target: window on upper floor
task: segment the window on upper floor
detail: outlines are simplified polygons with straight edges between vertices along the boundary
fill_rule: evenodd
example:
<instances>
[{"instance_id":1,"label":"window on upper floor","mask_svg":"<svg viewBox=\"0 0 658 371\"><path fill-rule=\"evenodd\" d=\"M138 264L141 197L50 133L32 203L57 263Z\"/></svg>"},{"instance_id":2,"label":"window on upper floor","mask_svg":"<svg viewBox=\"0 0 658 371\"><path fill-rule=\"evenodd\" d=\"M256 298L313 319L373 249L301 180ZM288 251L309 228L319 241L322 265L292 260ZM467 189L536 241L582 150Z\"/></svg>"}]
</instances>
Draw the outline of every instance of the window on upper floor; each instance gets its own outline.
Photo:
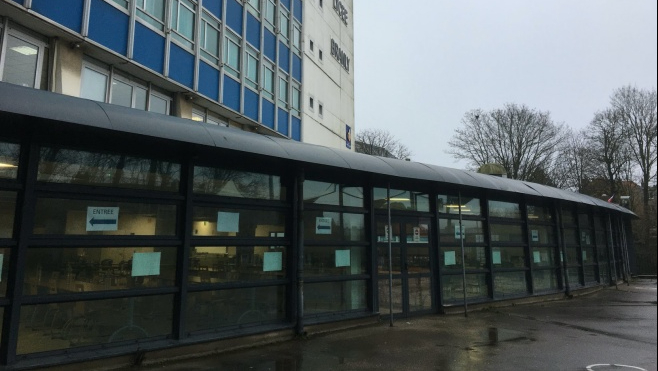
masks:
<instances>
[{"instance_id":1,"label":"window on upper floor","mask_svg":"<svg viewBox=\"0 0 658 371\"><path fill-rule=\"evenodd\" d=\"M204 10L202 17L199 33L200 33L199 40L201 52L201 55L216 65L219 64L219 57L220 27L219 23L216 19L206 12Z\"/></svg>"},{"instance_id":2,"label":"window on upper floor","mask_svg":"<svg viewBox=\"0 0 658 371\"><path fill-rule=\"evenodd\" d=\"M38 89L47 87L47 77L48 49L45 42L18 31L15 28L9 27L7 32L5 45L0 45L0 81ZM0 27L0 36L4 33L4 29Z\"/></svg>"},{"instance_id":3,"label":"window on upper floor","mask_svg":"<svg viewBox=\"0 0 658 371\"><path fill-rule=\"evenodd\" d=\"M192 110L192 115L191 119L194 121L203 122L215 125L228 127L228 120L225 118L211 111L206 108L198 106L194 106Z\"/></svg>"},{"instance_id":4,"label":"window on upper floor","mask_svg":"<svg viewBox=\"0 0 658 371\"><path fill-rule=\"evenodd\" d=\"M287 41L289 37L290 27L290 22L288 14L282 10L280 13L279 24L279 30L282 37Z\"/></svg>"},{"instance_id":5,"label":"window on upper floor","mask_svg":"<svg viewBox=\"0 0 658 371\"><path fill-rule=\"evenodd\" d=\"M324 104L320 103L318 105L318 115L321 117L323 117L323 105Z\"/></svg>"},{"instance_id":6,"label":"window on upper floor","mask_svg":"<svg viewBox=\"0 0 658 371\"><path fill-rule=\"evenodd\" d=\"M227 68L227 72L234 76L238 78L240 77L240 70L241 52L240 41L238 37L232 33L227 31L225 36L224 49L224 54L223 58L225 67Z\"/></svg>"},{"instance_id":7,"label":"window on upper floor","mask_svg":"<svg viewBox=\"0 0 658 371\"><path fill-rule=\"evenodd\" d=\"M188 0L172 0L171 7L171 28L173 32L171 37L192 49L194 41L195 13L196 15L196 4Z\"/></svg>"},{"instance_id":8,"label":"window on upper floor","mask_svg":"<svg viewBox=\"0 0 658 371\"><path fill-rule=\"evenodd\" d=\"M311 111L315 110L314 109L315 102L313 97L309 97L309 110Z\"/></svg>"},{"instance_id":9,"label":"window on upper floor","mask_svg":"<svg viewBox=\"0 0 658 371\"><path fill-rule=\"evenodd\" d=\"M275 26L276 8L275 2L272 0L266 0L265 7L265 17L266 25L268 25L272 28Z\"/></svg>"},{"instance_id":10,"label":"window on upper floor","mask_svg":"<svg viewBox=\"0 0 658 371\"><path fill-rule=\"evenodd\" d=\"M125 9L129 8L128 7L128 0L110 0Z\"/></svg>"},{"instance_id":11,"label":"window on upper floor","mask_svg":"<svg viewBox=\"0 0 658 371\"><path fill-rule=\"evenodd\" d=\"M249 7L249 11L251 11L254 15L258 17L260 13L261 6L260 4L260 0L248 0Z\"/></svg>"},{"instance_id":12,"label":"window on upper floor","mask_svg":"<svg viewBox=\"0 0 658 371\"><path fill-rule=\"evenodd\" d=\"M273 66L268 62L263 65L263 95L270 99L274 99L274 79L275 75Z\"/></svg>"},{"instance_id":13,"label":"window on upper floor","mask_svg":"<svg viewBox=\"0 0 658 371\"><path fill-rule=\"evenodd\" d=\"M254 89L258 89L258 82L259 68L258 53L254 50L248 47L246 54L246 76L245 83Z\"/></svg>"},{"instance_id":14,"label":"window on upper floor","mask_svg":"<svg viewBox=\"0 0 658 371\"><path fill-rule=\"evenodd\" d=\"M300 103L301 97L301 91L299 85L295 84L293 84L291 98L291 103L292 113L295 115L299 116L301 107L300 108L301 101Z\"/></svg>"},{"instance_id":15,"label":"window on upper floor","mask_svg":"<svg viewBox=\"0 0 658 371\"><path fill-rule=\"evenodd\" d=\"M293 27L292 42L293 47L294 47L297 52L300 52L301 48L301 27L295 24Z\"/></svg>"},{"instance_id":16,"label":"window on upper floor","mask_svg":"<svg viewBox=\"0 0 658 371\"><path fill-rule=\"evenodd\" d=\"M80 97L97 101L164 114L169 114L171 99L167 94L162 93L145 83L139 81L126 74L116 72L89 62L84 61L81 76L81 82Z\"/></svg>"},{"instance_id":17,"label":"window on upper floor","mask_svg":"<svg viewBox=\"0 0 658 371\"><path fill-rule=\"evenodd\" d=\"M136 0L136 8L137 16L144 21L149 24L162 31L164 31L165 13L165 0Z\"/></svg>"},{"instance_id":18,"label":"window on upper floor","mask_svg":"<svg viewBox=\"0 0 658 371\"><path fill-rule=\"evenodd\" d=\"M286 78L284 77L279 77L279 89L278 93L279 93L278 97L279 101L282 106L286 107L288 103L288 82Z\"/></svg>"}]
</instances>

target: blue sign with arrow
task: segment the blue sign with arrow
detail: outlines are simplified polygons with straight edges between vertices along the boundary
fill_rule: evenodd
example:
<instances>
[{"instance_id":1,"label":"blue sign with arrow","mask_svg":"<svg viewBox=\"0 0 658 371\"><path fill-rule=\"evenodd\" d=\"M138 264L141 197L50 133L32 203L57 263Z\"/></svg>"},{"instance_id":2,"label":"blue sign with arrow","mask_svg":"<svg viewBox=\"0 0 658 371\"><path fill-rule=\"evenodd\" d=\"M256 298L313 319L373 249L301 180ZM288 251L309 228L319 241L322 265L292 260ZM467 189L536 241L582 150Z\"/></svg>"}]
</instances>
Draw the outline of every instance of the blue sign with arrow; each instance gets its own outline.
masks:
<instances>
[{"instance_id":1,"label":"blue sign with arrow","mask_svg":"<svg viewBox=\"0 0 658 371\"><path fill-rule=\"evenodd\" d=\"M86 227L86 231L114 231L118 230L119 207L88 207L87 210Z\"/></svg>"}]
</instances>

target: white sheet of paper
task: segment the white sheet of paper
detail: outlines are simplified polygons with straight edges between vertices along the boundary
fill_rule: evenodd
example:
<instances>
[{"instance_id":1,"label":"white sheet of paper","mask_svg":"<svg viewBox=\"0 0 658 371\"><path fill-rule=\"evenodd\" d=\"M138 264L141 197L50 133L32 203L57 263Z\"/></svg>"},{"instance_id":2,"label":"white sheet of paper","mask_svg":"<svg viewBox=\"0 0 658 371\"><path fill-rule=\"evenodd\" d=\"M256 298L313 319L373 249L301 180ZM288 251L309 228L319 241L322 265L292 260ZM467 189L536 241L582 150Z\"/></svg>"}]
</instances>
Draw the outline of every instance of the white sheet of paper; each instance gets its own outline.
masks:
<instances>
[{"instance_id":1,"label":"white sheet of paper","mask_svg":"<svg viewBox=\"0 0 658 371\"><path fill-rule=\"evenodd\" d=\"M499 251L494 251L496 250L492 251L493 264L501 264L502 259L501 258L501 252Z\"/></svg>"},{"instance_id":2,"label":"white sheet of paper","mask_svg":"<svg viewBox=\"0 0 658 371\"><path fill-rule=\"evenodd\" d=\"M534 262L536 263L540 263L541 261L541 255L539 251L534 251L533 254Z\"/></svg>"},{"instance_id":3,"label":"white sheet of paper","mask_svg":"<svg viewBox=\"0 0 658 371\"><path fill-rule=\"evenodd\" d=\"M445 263L444 263L446 266L451 265L455 265L456 263L456 258L455 251L447 251L445 252L444 253L444 259Z\"/></svg>"},{"instance_id":4,"label":"white sheet of paper","mask_svg":"<svg viewBox=\"0 0 658 371\"><path fill-rule=\"evenodd\" d=\"M317 235L330 235L332 232L332 218L330 217L316 217L316 229L315 231Z\"/></svg>"},{"instance_id":5,"label":"white sheet of paper","mask_svg":"<svg viewBox=\"0 0 658 371\"><path fill-rule=\"evenodd\" d=\"M532 240L534 242L538 242L539 240L539 230L531 230Z\"/></svg>"},{"instance_id":6,"label":"white sheet of paper","mask_svg":"<svg viewBox=\"0 0 658 371\"><path fill-rule=\"evenodd\" d=\"M283 270L282 269L282 252L265 252L263 259L263 272L279 271Z\"/></svg>"},{"instance_id":7,"label":"white sheet of paper","mask_svg":"<svg viewBox=\"0 0 658 371\"><path fill-rule=\"evenodd\" d=\"M335 261L336 267L347 267L351 266L351 256L350 258L351 251L349 250L336 250L335 253Z\"/></svg>"},{"instance_id":8,"label":"white sheet of paper","mask_svg":"<svg viewBox=\"0 0 658 371\"><path fill-rule=\"evenodd\" d=\"M134 253L132 259L132 270L131 274L133 277L144 276L154 276L160 274L160 270L161 252L151 252L149 253Z\"/></svg>"},{"instance_id":9,"label":"white sheet of paper","mask_svg":"<svg viewBox=\"0 0 658 371\"><path fill-rule=\"evenodd\" d=\"M239 219L240 213L222 212L218 212L217 227L217 232L239 232Z\"/></svg>"}]
</instances>

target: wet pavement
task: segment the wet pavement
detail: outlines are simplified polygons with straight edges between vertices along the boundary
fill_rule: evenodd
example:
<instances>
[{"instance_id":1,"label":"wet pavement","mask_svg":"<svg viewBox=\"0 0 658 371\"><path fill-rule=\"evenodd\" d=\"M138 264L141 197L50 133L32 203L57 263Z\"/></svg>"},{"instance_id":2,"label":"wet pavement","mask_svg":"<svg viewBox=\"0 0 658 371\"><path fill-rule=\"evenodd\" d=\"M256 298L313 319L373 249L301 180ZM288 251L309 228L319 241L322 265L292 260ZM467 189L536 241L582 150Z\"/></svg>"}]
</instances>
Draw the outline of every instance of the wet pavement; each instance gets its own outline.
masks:
<instances>
[{"instance_id":1,"label":"wet pavement","mask_svg":"<svg viewBox=\"0 0 658 371\"><path fill-rule=\"evenodd\" d=\"M173 371L194 370L258 371L389 370L590 370L594 371L657 370L657 295L655 278L609 288L588 295L550 302L483 310L469 313L467 318L462 315L433 315L396 320L392 328L386 320L380 324L243 350L180 361L123 369L144 371L159 370Z\"/></svg>"}]
</instances>

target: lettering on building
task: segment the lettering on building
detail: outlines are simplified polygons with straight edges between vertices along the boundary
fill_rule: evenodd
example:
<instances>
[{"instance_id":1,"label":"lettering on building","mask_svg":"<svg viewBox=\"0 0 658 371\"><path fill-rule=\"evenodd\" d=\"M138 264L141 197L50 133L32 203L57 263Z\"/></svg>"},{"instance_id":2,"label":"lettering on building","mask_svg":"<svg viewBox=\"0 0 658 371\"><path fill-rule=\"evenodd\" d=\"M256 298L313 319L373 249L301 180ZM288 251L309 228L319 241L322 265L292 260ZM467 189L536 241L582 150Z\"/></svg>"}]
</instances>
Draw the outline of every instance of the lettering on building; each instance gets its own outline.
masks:
<instances>
[{"instance_id":1,"label":"lettering on building","mask_svg":"<svg viewBox=\"0 0 658 371\"><path fill-rule=\"evenodd\" d=\"M331 43L331 54L348 73L350 70L350 59L347 55L332 38Z\"/></svg>"},{"instance_id":2,"label":"lettering on building","mask_svg":"<svg viewBox=\"0 0 658 371\"><path fill-rule=\"evenodd\" d=\"M333 7L339 17L345 25L347 25L348 19L348 14L347 9L340 0L334 0L333 3Z\"/></svg>"}]
</instances>

